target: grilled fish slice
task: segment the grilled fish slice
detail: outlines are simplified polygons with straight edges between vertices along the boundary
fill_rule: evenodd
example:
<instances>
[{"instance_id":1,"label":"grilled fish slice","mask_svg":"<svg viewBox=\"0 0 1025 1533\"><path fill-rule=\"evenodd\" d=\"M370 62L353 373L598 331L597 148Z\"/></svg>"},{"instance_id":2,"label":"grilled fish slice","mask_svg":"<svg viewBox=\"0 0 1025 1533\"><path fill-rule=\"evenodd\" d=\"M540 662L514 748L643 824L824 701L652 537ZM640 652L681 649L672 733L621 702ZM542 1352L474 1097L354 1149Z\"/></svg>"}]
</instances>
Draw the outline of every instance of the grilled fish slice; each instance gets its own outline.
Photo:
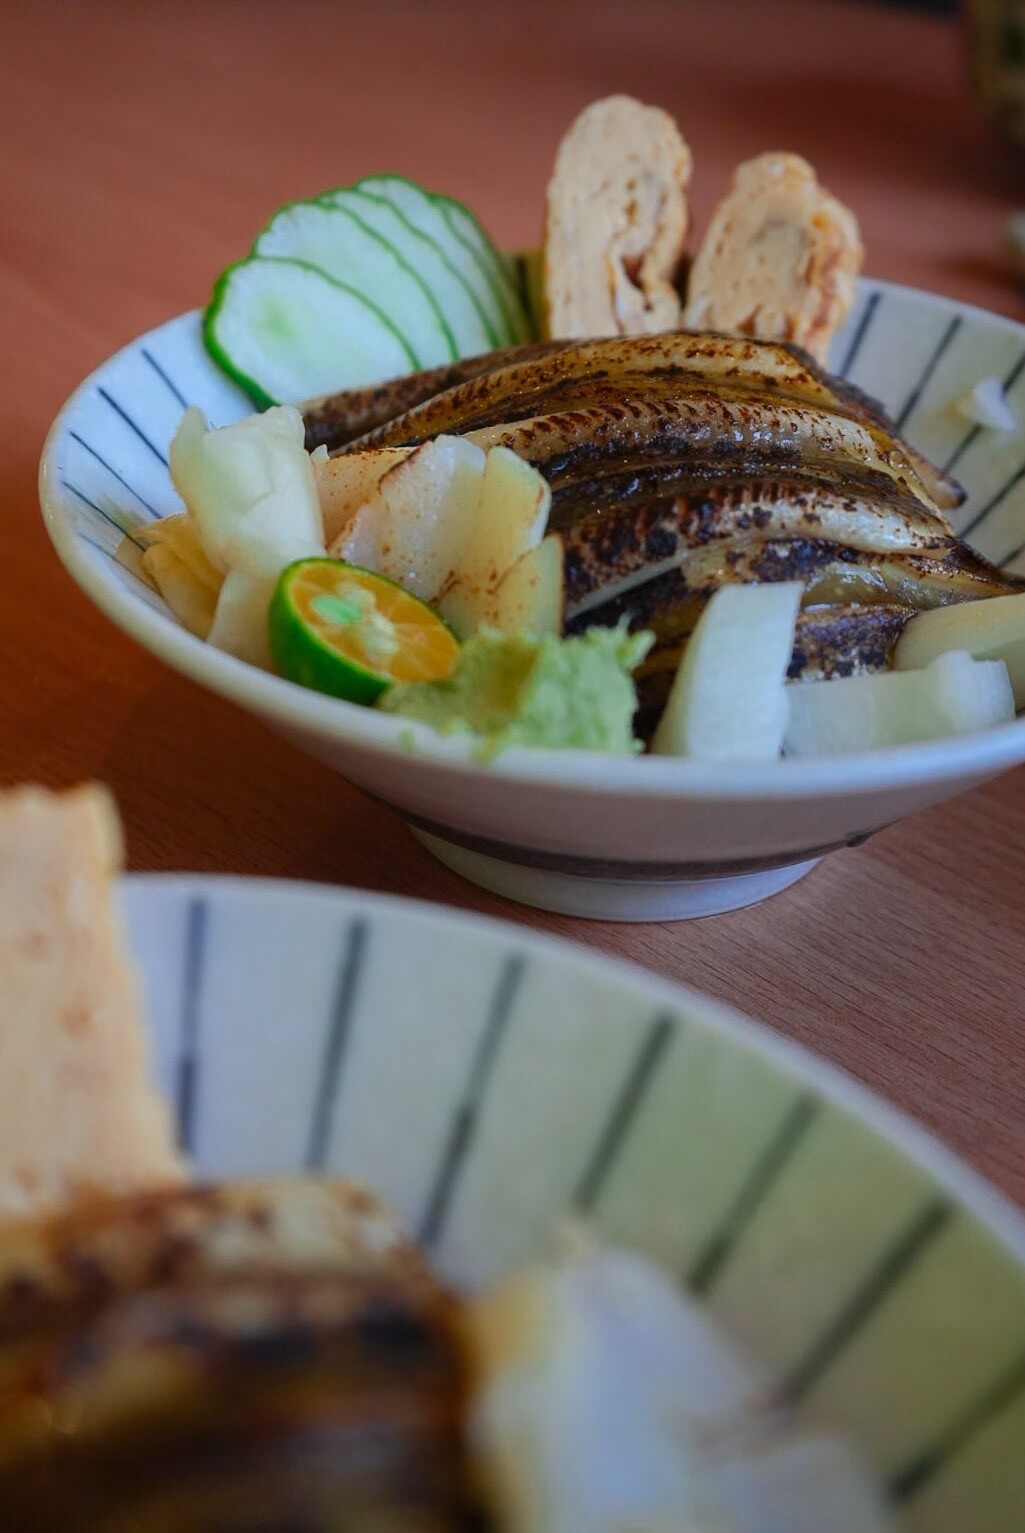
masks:
<instances>
[{"instance_id":1,"label":"grilled fish slice","mask_svg":"<svg viewBox=\"0 0 1025 1533\"><path fill-rule=\"evenodd\" d=\"M444 430L518 419L538 412L530 404L560 385L584 382L627 385L645 375L663 378L683 388L700 386L698 379L711 380L718 386L767 388L797 403L835 405L835 393L808 357L787 346L710 333L673 331L653 336L599 338L495 352L490 368L476 368L464 380L432 391L420 405L408 407L409 421L392 417L393 428L406 440ZM413 375L428 381L432 374Z\"/></svg>"},{"instance_id":2,"label":"grilled fish slice","mask_svg":"<svg viewBox=\"0 0 1025 1533\"><path fill-rule=\"evenodd\" d=\"M874 604L866 606L812 606L799 612L793 655L789 669L789 679L810 681L881 671L889 668L894 648L908 617L907 609L897 605Z\"/></svg>"},{"instance_id":3,"label":"grilled fish slice","mask_svg":"<svg viewBox=\"0 0 1025 1533\"><path fill-rule=\"evenodd\" d=\"M647 501L581 518L563 533L568 621L596 615L606 603L675 575L690 590L707 596L727 581L803 580L807 599L871 601L880 589L916 610L949 602L1002 594L1016 583L910 506L902 521L899 502L871 502L813 484L788 484L715 488L707 494ZM827 578L833 580L835 595L817 596Z\"/></svg>"},{"instance_id":4,"label":"grilled fish slice","mask_svg":"<svg viewBox=\"0 0 1025 1533\"><path fill-rule=\"evenodd\" d=\"M822 408L760 400L723 391L659 396L627 396L617 402L584 406L510 424L468 431L469 438L484 449L503 444L527 459L548 479L553 491L553 528L561 531L564 500L577 507L592 495L591 482L607 474L654 469L674 476L682 469L707 481L784 478L792 470L833 480L842 488L849 474L878 476L894 489L912 493L933 513L939 511L909 458L892 439L888 443L859 422Z\"/></svg>"},{"instance_id":5,"label":"grilled fish slice","mask_svg":"<svg viewBox=\"0 0 1025 1533\"><path fill-rule=\"evenodd\" d=\"M877 403L825 372L798 347L705 333L590 340L549 352L503 353L494 366L423 400L351 445L353 450L408 446L443 432L463 433L483 448L505 444L542 471L552 487L551 528L562 536L565 558L567 632L623 621L655 630L656 644L642 670L642 701L652 710L707 599L726 582L801 579L806 593L793 658L794 674L829 675L884 666L902 625L915 610L1022 588L956 540L946 513L964 500L961 487L898 437Z\"/></svg>"},{"instance_id":6,"label":"grilled fish slice","mask_svg":"<svg viewBox=\"0 0 1025 1533\"><path fill-rule=\"evenodd\" d=\"M888 473L911 471L929 499L948 510L964 500L960 486L895 436L879 407L855 389L832 379L797 347L710 334L680 332L667 335L588 341L546 352L496 353L493 368L432 396L358 439L358 446L408 445L444 432L464 433L490 425L505 425L572 409L596 396L622 406L644 387L647 402L671 404L702 394L707 398L736 396L753 409L790 404L858 423L872 440L877 457L890 458ZM346 415L345 396L335 396L331 408L339 415ZM324 402L306 408L308 421L314 421Z\"/></svg>"},{"instance_id":7,"label":"grilled fish slice","mask_svg":"<svg viewBox=\"0 0 1025 1533\"><path fill-rule=\"evenodd\" d=\"M907 614L956 601L1006 593L1008 583L1001 574L955 543L936 555L902 556L867 554L824 540L804 538L765 539L749 535L724 547L711 545L690 550L668 568L648 578L634 574L567 608L567 632L577 632L594 625L611 625L627 619L631 627L651 628L659 638L688 636L705 601L724 584L802 580L805 586L805 605L901 605Z\"/></svg>"},{"instance_id":8,"label":"grilled fish slice","mask_svg":"<svg viewBox=\"0 0 1025 1533\"><path fill-rule=\"evenodd\" d=\"M372 1525L396 1533L484 1529L477 1512L464 1445L465 1386L457 1306L384 1208L368 1194L347 1184L302 1179L108 1199L46 1221L10 1225L0 1233L0 1526L28 1533L57 1533L72 1525L84 1533L176 1533L179 1528L246 1533L284 1527L331 1533Z\"/></svg>"},{"instance_id":9,"label":"grilled fish slice","mask_svg":"<svg viewBox=\"0 0 1025 1533\"><path fill-rule=\"evenodd\" d=\"M33 1378L38 1354L50 1345L52 1337L89 1320L107 1306L153 1282L183 1286L230 1280L245 1271L287 1271L295 1275L329 1265L339 1271L388 1272L402 1267L422 1275L427 1270L394 1219L373 1196L351 1183L305 1178L281 1178L273 1181L147 1191L130 1196L82 1199L44 1220L11 1220L0 1226L0 1461L24 1380Z\"/></svg>"},{"instance_id":10,"label":"grilled fish slice","mask_svg":"<svg viewBox=\"0 0 1025 1533\"><path fill-rule=\"evenodd\" d=\"M678 566L689 550L743 538L779 539L815 537L866 553L940 554L951 545L945 521L912 496L898 492L869 494L854 488L844 491L815 478L700 486L685 494L655 496L642 476L629 474L602 481L602 497L593 513L572 518L562 532L565 560L567 601L572 613L580 613L582 603L599 604L607 587L638 577L649 578Z\"/></svg>"},{"instance_id":11,"label":"grilled fish slice","mask_svg":"<svg viewBox=\"0 0 1025 1533\"><path fill-rule=\"evenodd\" d=\"M200 1275L225 1276L244 1268L357 1263L364 1269L371 1257L382 1268L398 1261L423 1265L395 1219L374 1196L354 1183L308 1177L143 1191L132 1196L82 1199L42 1222L23 1218L0 1223L0 1348L50 1323L51 1318L133 1289L155 1277L188 1283Z\"/></svg>"},{"instance_id":12,"label":"grilled fish slice","mask_svg":"<svg viewBox=\"0 0 1025 1533\"><path fill-rule=\"evenodd\" d=\"M389 380L363 389L341 391L307 401L303 407L307 447L311 452L322 445L334 452L429 399L460 384L511 362L546 356L571 344L567 342L547 341L507 348Z\"/></svg>"},{"instance_id":13,"label":"grilled fish slice","mask_svg":"<svg viewBox=\"0 0 1025 1533\"><path fill-rule=\"evenodd\" d=\"M457 1333L456 1303L439 1290L389 1278L368 1279L327 1270L314 1274L265 1273L185 1290L154 1288L125 1298L53 1346L45 1361L45 1403L58 1433L68 1434L56 1467L44 1456L25 1454L0 1477L0 1509L8 1509L3 1525L23 1529L148 1530L304 1528L313 1533L341 1533L359 1526L380 1526L405 1533L476 1528L463 1437L466 1384Z\"/></svg>"}]
</instances>

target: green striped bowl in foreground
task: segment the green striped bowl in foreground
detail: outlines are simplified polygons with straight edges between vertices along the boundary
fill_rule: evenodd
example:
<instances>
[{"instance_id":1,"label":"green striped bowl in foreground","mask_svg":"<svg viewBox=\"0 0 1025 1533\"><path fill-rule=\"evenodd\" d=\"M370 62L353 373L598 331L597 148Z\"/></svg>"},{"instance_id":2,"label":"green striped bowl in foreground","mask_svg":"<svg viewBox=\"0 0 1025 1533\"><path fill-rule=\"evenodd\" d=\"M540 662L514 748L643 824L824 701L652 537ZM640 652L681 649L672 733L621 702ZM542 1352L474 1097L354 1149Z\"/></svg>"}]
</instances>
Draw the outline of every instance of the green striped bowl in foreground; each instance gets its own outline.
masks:
<instances>
[{"instance_id":1,"label":"green striped bowl in foreground","mask_svg":"<svg viewBox=\"0 0 1025 1533\"><path fill-rule=\"evenodd\" d=\"M709 1001L579 949L457 913L340 890L235 879L128 878L123 891L134 951L144 976L162 1078L175 1099L183 1141L208 1177L319 1168L365 1179L397 1207L451 1278L472 1285L491 1279L540 1248L554 1222L571 1213L592 1219L609 1238L648 1253L690 1287L762 1370L763 1387L813 1421L854 1435L888 1488L903 1527L918 1533L1013 1533L1025 1518L1025 1220L936 1143L829 1065Z\"/></svg>"}]
</instances>

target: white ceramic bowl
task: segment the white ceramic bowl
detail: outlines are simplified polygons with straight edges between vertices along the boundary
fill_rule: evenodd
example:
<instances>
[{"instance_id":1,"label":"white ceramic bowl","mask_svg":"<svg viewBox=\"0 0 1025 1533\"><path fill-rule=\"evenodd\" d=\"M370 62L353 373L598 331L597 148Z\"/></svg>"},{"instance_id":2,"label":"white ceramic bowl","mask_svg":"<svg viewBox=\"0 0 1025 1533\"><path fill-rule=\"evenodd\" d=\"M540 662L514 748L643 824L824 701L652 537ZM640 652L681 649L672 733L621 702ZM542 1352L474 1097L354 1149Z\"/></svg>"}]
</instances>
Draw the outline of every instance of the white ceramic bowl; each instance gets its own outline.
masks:
<instances>
[{"instance_id":1,"label":"white ceramic bowl","mask_svg":"<svg viewBox=\"0 0 1025 1533\"><path fill-rule=\"evenodd\" d=\"M58 553L73 577L115 623L172 666L252 712L402 814L434 853L467 877L521 901L578 915L625 919L658 919L718 912L754 902L789 885L826 852L855 842L907 814L963 791L1025 759L1025 720L967 737L845 758L715 768L657 757L630 759L579 752L509 752L487 768L473 763L467 744L418 729L413 755L405 722L315 694L221 654L181 629L152 591L112 560L112 550L133 521L181 509L167 475L166 451L185 402L199 404L215 424L225 424L251 407L208 360L201 343L197 313L170 322L114 356L78 388L52 426L41 462L40 491L45 520ZM939 463L951 463L970 494L960 522L982 553L1014 570L1025 567L1025 434L974 429L951 405L984 375L1006 379L1012 408L1025 413L1025 327L975 309L903 288L865 282L850 321L834 346L833 367L882 400L910 439Z\"/></svg>"},{"instance_id":2,"label":"white ceramic bowl","mask_svg":"<svg viewBox=\"0 0 1025 1533\"><path fill-rule=\"evenodd\" d=\"M587 951L454 912L341 890L240 879L128 878L123 889L133 948L144 977L162 1080L177 1104L183 1139L205 1176L258 1175L307 1168L356 1175L380 1191L427 1243L444 1274L468 1287L493 1279L538 1251L560 1217L584 1214L612 1240L645 1252L694 1289L719 1323L744 1348L770 1396L792 1403L809 1422L853 1436L894 1498L904 1533L1020 1533L1025 1496L1025 1220L934 1141L830 1066L714 1003Z\"/></svg>"}]
</instances>

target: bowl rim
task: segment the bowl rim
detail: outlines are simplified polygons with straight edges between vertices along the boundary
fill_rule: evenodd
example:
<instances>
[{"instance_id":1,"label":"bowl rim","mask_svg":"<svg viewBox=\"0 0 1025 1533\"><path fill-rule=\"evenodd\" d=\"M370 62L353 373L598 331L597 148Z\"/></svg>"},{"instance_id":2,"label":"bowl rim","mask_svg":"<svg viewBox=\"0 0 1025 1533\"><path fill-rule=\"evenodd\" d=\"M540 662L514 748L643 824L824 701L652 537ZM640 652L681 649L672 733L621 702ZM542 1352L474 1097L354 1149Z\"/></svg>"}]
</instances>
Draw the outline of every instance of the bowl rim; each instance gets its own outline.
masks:
<instances>
[{"instance_id":1,"label":"bowl rim","mask_svg":"<svg viewBox=\"0 0 1025 1533\"><path fill-rule=\"evenodd\" d=\"M653 1008L680 1012L761 1056L769 1065L812 1087L833 1105L849 1113L928 1176L993 1237L1025 1273L1025 1211L928 1128L838 1064L744 1012L686 984L660 976L632 960L609 955L585 943L441 903L313 881L241 875L181 873L124 873L117 883L127 906L136 898L171 893L183 900L198 896L251 900L271 906L283 899L301 905L316 903L383 917L410 916L438 928L444 937L498 937L541 961L560 960L601 981L616 981L649 998Z\"/></svg>"},{"instance_id":2,"label":"bowl rim","mask_svg":"<svg viewBox=\"0 0 1025 1533\"><path fill-rule=\"evenodd\" d=\"M835 798L863 793L873 794L992 775L1025 761L1025 718L962 736L842 756L766 762L709 764L647 754L634 756L582 750L509 749L486 763L478 759L469 736L439 736L431 728L316 693L213 648L106 576L77 533L67 494L60 481L59 454L73 411L109 367L167 329L198 320L199 309L176 316L124 345L93 369L71 393L50 425L41 453L38 481L43 521L59 559L72 579L113 624L174 670L286 731L293 729L357 752L427 765L457 780L503 779L603 796L618 792L656 800L794 801L809 797ZM863 278L860 291L901 294L1008 328L1025 341L1025 325L1000 314L906 285Z\"/></svg>"}]
</instances>

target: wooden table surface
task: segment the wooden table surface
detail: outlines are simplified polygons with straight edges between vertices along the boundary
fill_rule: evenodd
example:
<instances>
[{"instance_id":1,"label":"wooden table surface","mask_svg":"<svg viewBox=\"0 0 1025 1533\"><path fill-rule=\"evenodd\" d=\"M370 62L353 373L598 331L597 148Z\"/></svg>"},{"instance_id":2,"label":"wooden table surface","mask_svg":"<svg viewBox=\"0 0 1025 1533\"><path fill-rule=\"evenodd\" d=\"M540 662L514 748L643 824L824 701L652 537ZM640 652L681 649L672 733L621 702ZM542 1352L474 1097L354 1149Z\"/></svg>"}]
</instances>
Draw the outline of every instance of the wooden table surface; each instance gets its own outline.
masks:
<instances>
[{"instance_id":1,"label":"wooden table surface","mask_svg":"<svg viewBox=\"0 0 1025 1533\"><path fill-rule=\"evenodd\" d=\"M0 0L0 783L105 778L122 804L133 868L231 871L343 882L475 908L597 945L723 998L827 1055L925 1121L1012 1195L1025 1202L1025 941L1025 773L1019 771L834 858L763 908L686 925L603 926L535 915L478 892L432 862L392 816L244 716L165 670L100 618L61 571L41 530L34 477L48 421L81 377L131 337L204 300L214 272L241 252L273 206L378 169L398 169L463 197L510 246L536 240L545 181L558 135L586 100L622 88L674 111L696 153L696 216L702 220L736 160L767 147L802 150L861 218L872 274L915 283L1022 317L1022 298L1001 254L1003 220L1025 192L1025 166L993 143L967 100L955 26L846 0L582 0L370 5L314 0L155 4Z\"/></svg>"}]
</instances>

